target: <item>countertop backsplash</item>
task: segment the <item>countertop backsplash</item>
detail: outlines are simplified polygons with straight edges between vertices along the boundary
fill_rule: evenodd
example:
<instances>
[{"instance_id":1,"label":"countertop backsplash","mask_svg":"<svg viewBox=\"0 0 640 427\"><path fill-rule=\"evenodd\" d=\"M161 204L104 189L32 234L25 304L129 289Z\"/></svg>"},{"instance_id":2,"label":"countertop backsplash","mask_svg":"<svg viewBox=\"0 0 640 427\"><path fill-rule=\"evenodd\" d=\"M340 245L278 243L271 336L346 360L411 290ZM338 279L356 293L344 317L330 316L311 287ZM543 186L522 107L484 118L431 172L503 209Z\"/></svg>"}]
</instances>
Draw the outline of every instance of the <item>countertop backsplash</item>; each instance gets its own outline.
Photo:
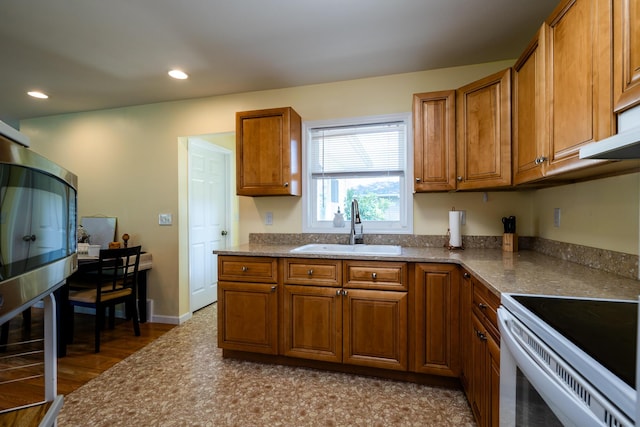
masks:
<instances>
[{"instance_id":1,"label":"countertop backsplash","mask_svg":"<svg viewBox=\"0 0 640 427\"><path fill-rule=\"evenodd\" d=\"M614 251L561 242L536 237L518 236L518 247L522 250L530 250L557 258L636 280L638 279L638 256ZM312 243L348 244L348 234L296 233L250 233L249 238L249 243L271 245L302 245ZM447 236L443 235L380 234L366 234L364 243L371 244L400 245L404 247L443 248L447 241ZM502 236L462 236L463 247L469 249L500 249L502 245Z\"/></svg>"}]
</instances>

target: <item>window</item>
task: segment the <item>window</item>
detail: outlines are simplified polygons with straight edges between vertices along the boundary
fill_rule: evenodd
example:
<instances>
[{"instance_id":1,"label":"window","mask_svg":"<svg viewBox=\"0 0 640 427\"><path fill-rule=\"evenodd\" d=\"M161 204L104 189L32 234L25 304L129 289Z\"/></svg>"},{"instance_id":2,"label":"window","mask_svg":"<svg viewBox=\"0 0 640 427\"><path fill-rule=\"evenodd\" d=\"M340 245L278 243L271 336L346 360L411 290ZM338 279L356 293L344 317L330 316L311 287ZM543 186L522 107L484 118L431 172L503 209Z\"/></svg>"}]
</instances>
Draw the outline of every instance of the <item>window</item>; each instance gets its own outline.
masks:
<instances>
[{"instance_id":1,"label":"window","mask_svg":"<svg viewBox=\"0 0 640 427\"><path fill-rule=\"evenodd\" d=\"M411 233L413 202L411 195L411 181L406 178L412 176L408 159L411 124L410 113L335 121L305 122L304 128L305 188L303 195L303 232L349 233L351 200L357 199L365 233ZM334 227L333 219L338 211L344 215L345 228Z\"/></svg>"}]
</instances>

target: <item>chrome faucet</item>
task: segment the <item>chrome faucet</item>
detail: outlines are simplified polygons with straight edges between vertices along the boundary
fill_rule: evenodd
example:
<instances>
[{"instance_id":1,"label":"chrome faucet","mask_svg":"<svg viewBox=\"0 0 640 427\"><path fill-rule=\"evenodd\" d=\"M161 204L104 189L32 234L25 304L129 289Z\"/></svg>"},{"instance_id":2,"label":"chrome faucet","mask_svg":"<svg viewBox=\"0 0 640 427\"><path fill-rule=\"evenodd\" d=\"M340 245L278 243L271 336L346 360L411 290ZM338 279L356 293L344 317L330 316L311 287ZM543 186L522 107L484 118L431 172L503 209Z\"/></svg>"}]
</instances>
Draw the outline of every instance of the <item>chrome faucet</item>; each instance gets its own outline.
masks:
<instances>
[{"instance_id":1,"label":"chrome faucet","mask_svg":"<svg viewBox=\"0 0 640 427\"><path fill-rule=\"evenodd\" d=\"M351 227L349 244L363 244L364 242L363 226L361 221L358 203L357 199L353 198L351 205ZM360 233L356 233L356 224L360 224Z\"/></svg>"}]
</instances>

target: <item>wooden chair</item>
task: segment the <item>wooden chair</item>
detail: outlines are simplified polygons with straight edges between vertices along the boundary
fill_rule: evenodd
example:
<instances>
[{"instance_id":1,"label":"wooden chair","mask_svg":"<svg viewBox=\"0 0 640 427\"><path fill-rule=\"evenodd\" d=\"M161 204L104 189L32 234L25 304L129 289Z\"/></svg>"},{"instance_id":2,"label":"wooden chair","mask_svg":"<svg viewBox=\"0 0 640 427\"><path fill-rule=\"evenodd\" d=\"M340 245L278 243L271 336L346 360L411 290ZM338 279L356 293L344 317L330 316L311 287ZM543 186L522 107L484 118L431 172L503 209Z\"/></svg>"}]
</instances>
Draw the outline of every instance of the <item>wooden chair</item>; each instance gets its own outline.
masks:
<instances>
[{"instance_id":1,"label":"wooden chair","mask_svg":"<svg viewBox=\"0 0 640 427\"><path fill-rule=\"evenodd\" d=\"M100 249L97 271L89 273L78 279L76 283L70 283L69 299L71 320L70 327L73 335L73 314L75 306L94 308L96 313L95 322L95 352L100 352L100 333L105 323L105 310L109 307L109 327L114 328L115 306L124 302L127 318L132 318L135 335L140 336L139 321L136 302L138 271L141 246L113 249Z\"/></svg>"}]
</instances>

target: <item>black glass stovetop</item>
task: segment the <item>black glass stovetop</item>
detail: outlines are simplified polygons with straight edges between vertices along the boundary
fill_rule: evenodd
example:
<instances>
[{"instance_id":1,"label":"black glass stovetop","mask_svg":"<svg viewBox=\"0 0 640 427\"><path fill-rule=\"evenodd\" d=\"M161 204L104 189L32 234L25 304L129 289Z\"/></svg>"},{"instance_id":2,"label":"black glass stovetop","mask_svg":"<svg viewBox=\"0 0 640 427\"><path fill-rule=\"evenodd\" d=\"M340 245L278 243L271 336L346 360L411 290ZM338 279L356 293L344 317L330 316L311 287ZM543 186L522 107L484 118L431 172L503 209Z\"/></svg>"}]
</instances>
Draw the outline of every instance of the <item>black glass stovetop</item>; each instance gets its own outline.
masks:
<instances>
[{"instance_id":1,"label":"black glass stovetop","mask_svg":"<svg viewBox=\"0 0 640 427\"><path fill-rule=\"evenodd\" d=\"M634 389L636 388L636 364L638 316L638 304L634 301L618 301L579 299L517 295L512 297L614 374Z\"/></svg>"}]
</instances>

